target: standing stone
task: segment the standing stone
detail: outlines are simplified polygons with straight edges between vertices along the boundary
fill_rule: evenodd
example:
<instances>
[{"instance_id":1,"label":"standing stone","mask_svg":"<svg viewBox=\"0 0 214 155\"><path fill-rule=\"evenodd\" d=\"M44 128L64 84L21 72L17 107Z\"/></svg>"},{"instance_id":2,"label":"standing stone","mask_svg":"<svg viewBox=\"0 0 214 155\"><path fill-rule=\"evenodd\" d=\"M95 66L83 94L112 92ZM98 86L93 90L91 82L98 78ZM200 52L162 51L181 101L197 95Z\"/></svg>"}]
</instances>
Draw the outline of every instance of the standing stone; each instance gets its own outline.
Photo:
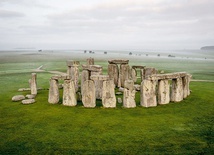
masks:
<instances>
[{"instance_id":1,"label":"standing stone","mask_svg":"<svg viewBox=\"0 0 214 155\"><path fill-rule=\"evenodd\" d=\"M145 73L144 69L140 69L141 83L145 78L145 74L143 73Z\"/></svg>"},{"instance_id":2,"label":"standing stone","mask_svg":"<svg viewBox=\"0 0 214 155\"><path fill-rule=\"evenodd\" d=\"M144 76L146 79L148 75L149 76L157 73L157 70L154 68L145 68L144 72Z\"/></svg>"},{"instance_id":3,"label":"standing stone","mask_svg":"<svg viewBox=\"0 0 214 155\"><path fill-rule=\"evenodd\" d=\"M118 85L119 73L119 69L117 65L115 64L109 64L108 67L108 74L110 78L110 79L114 79L114 83L117 87Z\"/></svg>"},{"instance_id":4,"label":"standing stone","mask_svg":"<svg viewBox=\"0 0 214 155\"><path fill-rule=\"evenodd\" d=\"M182 79L183 85L183 91L184 95L183 93L183 98L187 98L185 97L189 96L190 92L189 85L190 81L190 77L188 74L186 77L185 75Z\"/></svg>"},{"instance_id":5,"label":"standing stone","mask_svg":"<svg viewBox=\"0 0 214 155\"><path fill-rule=\"evenodd\" d=\"M32 73L32 77L30 81L31 85L30 83L31 93L31 94L36 95L37 93L37 86L36 77L37 77L36 73Z\"/></svg>"},{"instance_id":6,"label":"standing stone","mask_svg":"<svg viewBox=\"0 0 214 155\"><path fill-rule=\"evenodd\" d=\"M128 64L121 64L120 67L120 74L118 75L120 75L119 79L120 77L121 86L124 87L125 80L128 80L129 78L129 73L130 69Z\"/></svg>"},{"instance_id":7,"label":"standing stone","mask_svg":"<svg viewBox=\"0 0 214 155\"><path fill-rule=\"evenodd\" d=\"M183 91L183 87L182 78L178 78L176 79L172 79L172 83L171 96L171 101L175 102L179 102L183 100L184 93Z\"/></svg>"},{"instance_id":8,"label":"standing stone","mask_svg":"<svg viewBox=\"0 0 214 155\"><path fill-rule=\"evenodd\" d=\"M94 65L94 58L88 58L87 61L87 65Z\"/></svg>"},{"instance_id":9,"label":"standing stone","mask_svg":"<svg viewBox=\"0 0 214 155\"><path fill-rule=\"evenodd\" d=\"M85 80L87 81L84 81L82 89L82 100L84 107L87 107L92 108L96 106L96 102L95 91L95 86L94 81L90 80Z\"/></svg>"},{"instance_id":10,"label":"standing stone","mask_svg":"<svg viewBox=\"0 0 214 155\"><path fill-rule=\"evenodd\" d=\"M97 80L99 79L95 80L94 79L95 89L96 94L95 92L96 96L96 99L102 99L102 95L103 85L103 80ZM91 76L96 75L102 75L102 72L91 72Z\"/></svg>"},{"instance_id":11,"label":"standing stone","mask_svg":"<svg viewBox=\"0 0 214 155\"><path fill-rule=\"evenodd\" d=\"M103 107L108 108L112 108L116 107L116 99L114 87L115 87L114 82L113 80L106 80L108 81L104 81L103 84L102 99L102 101Z\"/></svg>"},{"instance_id":12,"label":"standing stone","mask_svg":"<svg viewBox=\"0 0 214 155\"><path fill-rule=\"evenodd\" d=\"M59 93L58 84L58 80L54 79L52 79L50 80L50 84L49 93L48 102L52 104L57 104L59 101Z\"/></svg>"},{"instance_id":13,"label":"standing stone","mask_svg":"<svg viewBox=\"0 0 214 155\"><path fill-rule=\"evenodd\" d=\"M135 68L132 68L131 71L131 76L133 81L136 82L137 82L137 72Z\"/></svg>"},{"instance_id":14,"label":"standing stone","mask_svg":"<svg viewBox=\"0 0 214 155\"><path fill-rule=\"evenodd\" d=\"M170 89L168 80L159 80L158 83L158 104L168 104L170 101Z\"/></svg>"},{"instance_id":15,"label":"standing stone","mask_svg":"<svg viewBox=\"0 0 214 155\"><path fill-rule=\"evenodd\" d=\"M132 108L136 107L135 96L136 90L135 92L134 84L133 80L126 80L124 85L125 87L124 86L123 101L123 106L127 108Z\"/></svg>"},{"instance_id":16,"label":"standing stone","mask_svg":"<svg viewBox=\"0 0 214 155\"><path fill-rule=\"evenodd\" d=\"M156 89L155 91L156 85L156 81L147 80L143 80L141 83L141 106L146 107L152 107L157 106L156 95Z\"/></svg>"},{"instance_id":17,"label":"standing stone","mask_svg":"<svg viewBox=\"0 0 214 155\"><path fill-rule=\"evenodd\" d=\"M71 80L74 81L75 90L77 93L79 86L79 68L76 66L72 66L70 70L71 70L71 74L68 76L71 76Z\"/></svg>"},{"instance_id":18,"label":"standing stone","mask_svg":"<svg viewBox=\"0 0 214 155\"><path fill-rule=\"evenodd\" d=\"M77 105L76 94L74 83L73 81L69 79L65 79L64 81L63 94L63 105L70 106L75 106Z\"/></svg>"},{"instance_id":19,"label":"standing stone","mask_svg":"<svg viewBox=\"0 0 214 155\"><path fill-rule=\"evenodd\" d=\"M81 93L82 95L83 83L87 80L89 80L90 74L88 70L83 70L81 74Z\"/></svg>"}]
</instances>

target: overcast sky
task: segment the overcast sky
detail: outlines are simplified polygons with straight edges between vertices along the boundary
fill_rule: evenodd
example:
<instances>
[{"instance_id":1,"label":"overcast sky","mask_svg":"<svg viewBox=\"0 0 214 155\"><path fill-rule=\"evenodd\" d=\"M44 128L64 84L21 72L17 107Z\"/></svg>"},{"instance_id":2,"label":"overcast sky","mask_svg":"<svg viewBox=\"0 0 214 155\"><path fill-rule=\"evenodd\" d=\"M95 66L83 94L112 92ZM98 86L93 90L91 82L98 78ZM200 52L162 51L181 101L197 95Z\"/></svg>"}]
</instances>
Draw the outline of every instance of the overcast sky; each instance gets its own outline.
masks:
<instances>
[{"instance_id":1,"label":"overcast sky","mask_svg":"<svg viewBox=\"0 0 214 155\"><path fill-rule=\"evenodd\" d=\"M214 0L0 0L0 49L28 48L45 49L101 49L130 50L153 49L198 49L202 46L210 45L214 45Z\"/></svg>"}]
</instances>

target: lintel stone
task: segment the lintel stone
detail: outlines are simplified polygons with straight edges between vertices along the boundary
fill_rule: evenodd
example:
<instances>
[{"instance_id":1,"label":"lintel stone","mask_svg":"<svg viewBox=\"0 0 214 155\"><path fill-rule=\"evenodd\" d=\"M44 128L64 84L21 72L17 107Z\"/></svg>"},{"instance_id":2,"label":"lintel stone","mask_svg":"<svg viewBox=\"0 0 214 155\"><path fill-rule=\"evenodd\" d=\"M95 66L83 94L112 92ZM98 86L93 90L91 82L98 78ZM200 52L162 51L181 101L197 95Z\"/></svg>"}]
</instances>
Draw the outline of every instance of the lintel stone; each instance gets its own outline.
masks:
<instances>
[{"instance_id":1,"label":"lintel stone","mask_svg":"<svg viewBox=\"0 0 214 155\"><path fill-rule=\"evenodd\" d=\"M101 72L102 70L102 66L98 65L82 65L82 69L85 70L87 70L95 72Z\"/></svg>"},{"instance_id":2,"label":"lintel stone","mask_svg":"<svg viewBox=\"0 0 214 155\"><path fill-rule=\"evenodd\" d=\"M92 80L99 80L104 81L109 80L109 75L91 75L90 78Z\"/></svg>"},{"instance_id":3,"label":"lintel stone","mask_svg":"<svg viewBox=\"0 0 214 155\"><path fill-rule=\"evenodd\" d=\"M113 59L115 60L110 60L108 61L110 65L111 64L128 64L129 62L129 60L121 59Z\"/></svg>"}]
</instances>

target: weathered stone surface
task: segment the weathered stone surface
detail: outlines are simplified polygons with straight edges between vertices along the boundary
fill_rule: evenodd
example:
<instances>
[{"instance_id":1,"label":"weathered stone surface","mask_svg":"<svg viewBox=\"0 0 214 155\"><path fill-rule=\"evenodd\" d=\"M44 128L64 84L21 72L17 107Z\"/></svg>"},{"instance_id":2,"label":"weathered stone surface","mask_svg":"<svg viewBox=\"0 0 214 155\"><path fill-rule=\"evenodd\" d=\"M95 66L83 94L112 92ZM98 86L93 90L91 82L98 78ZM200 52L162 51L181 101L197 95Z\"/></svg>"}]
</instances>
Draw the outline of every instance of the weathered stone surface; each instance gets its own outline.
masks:
<instances>
[{"instance_id":1,"label":"weathered stone surface","mask_svg":"<svg viewBox=\"0 0 214 155\"><path fill-rule=\"evenodd\" d=\"M132 90L132 91L125 88L124 87L123 100L123 107L128 108L132 108L136 107L135 96L136 91L134 90Z\"/></svg>"},{"instance_id":2,"label":"weathered stone surface","mask_svg":"<svg viewBox=\"0 0 214 155\"><path fill-rule=\"evenodd\" d=\"M115 87L114 82L113 80L107 80L109 81L104 81L103 84L102 99L102 101L103 107L108 108L112 108L116 107L116 99L114 87Z\"/></svg>"},{"instance_id":3,"label":"weathered stone surface","mask_svg":"<svg viewBox=\"0 0 214 155\"><path fill-rule=\"evenodd\" d=\"M22 100L22 104L30 104L35 103L35 99L25 99L27 100Z\"/></svg>"},{"instance_id":4,"label":"weathered stone surface","mask_svg":"<svg viewBox=\"0 0 214 155\"><path fill-rule=\"evenodd\" d=\"M109 76L110 75L92 75L91 74L90 79L95 81L96 80L106 81L110 79ZM101 74L101 73L100 72L100 74Z\"/></svg>"},{"instance_id":5,"label":"weathered stone surface","mask_svg":"<svg viewBox=\"0 0 214 155\"><path fill-rule=\"evenodd\" d=\"M157 70L154 68L145 68L144 71L144 78L148 79L147 78L147 77L153 75L153 74L157 74Z\"/></svg>"},{"instance_id":6,"label":"weathered stone surface","mask_svg":"<svg viewBox=\"0 0 214 155\"><path fill-rule=\"evenodd\" d=\"M79 79L79 68L77 67L71 67L70 69L71 73L70 76L72 81L74 81L75 91L77 92L78 91Z\"/></svg>"},{"instance_id":7,"label":"weathered stone surface","mask_svg":"<svg viewBox=\"0 0 214 155\"><path fill-rule=\"evenodd\" d=\"M142 87L138 84L135 84L134 87L136 91L140 91L140 87Z\"/></svg>"},{"instance_id":8,"label":"weathered stone surface","mask_svg":"<svg viewBox=\"0 0 214 155\"><path fill-rule=\"evenodd\" d=\"M85 61L87 61L87 65L94 65L94 58L89 58Z\"/></svg>"},{"instance_id":9,"label":"weathered stone surface","mask_svg":"<svg viewBox=\"0 0 214 155\"><path fill-rule=\"evenodd\" d=\"M143 80L141 83L141 106L148 107L152 107L157 106L156 95L156 89L155 91L156 85L156 81L147 80Z\"/></svg>"},{"instance_id":10,"label":"weathered stone surface","mask_svg":"<svg viewBox=\"0 0 214 155\"><path fill-rule=\"evenodd\" d=\"M94 72L102 72L102 66L98 65L82 65L82 69L84 70L88 70Z\"/></svg>"},{"instance_id":11,"label":"weathered stone surface","mask_svg":"<svg viewBox=\"0 0 214 155\"><path fill-rule=\"evenodd\" d=\"M180 78L174 79L173 78L172 83L171 96L171 101L175 102L179 102L183 100L184 93L183 90L183 85L182 78L178 77Z\"/></svg>"},{"instance_id":12,"label":"weathered stone surface","mask_svg":"<svg viewBox=\"0 0 214 155\"><path fill-rule=\"evenodd\" d=\"M175 72L177 73L173 73L161 74L156 74L148 76L148 79L152 80L156 80L169 79L174 79L187 76L187 73L185 72Z\"/></svg>"},{"instance_id":13,"label":"weathered stone surface","mask_svg":"<svg viewBox=\"0 0 214 155\"><path fill-rule=\"evenodd\" d=\"M37 77L36 73L32 73L31 76L32 74L31 82L30 80L31 84L30 87L31 85L30 89L31 87L31 94L35 94L36 96L37 92L37 86L36 77Z\"/></svg>"},{"instance_id":14,"label":"weathered stone surface","mask_svg":"<svg viewBox=\"0 0 214 155\"><path fill-rule=\"evenodd\" d=\"M183 85L183 91L184 95L183 93L183 98L187 98L185 97L189 96L190 92L189 85L191 76L190 75L186 75L188 76L184 76L182 79Z\"/></svg>"},{"instance_id":15,"label":"weathered stone surface","mask_svg":"<svg viewBox=\"0 0 214 155\"><path fill-rule=\"evenodd\" d=\"M131 77L134 82L138 81L137 80L137 72L135 68L132 68L131 71Z\"/></svg>"},{"instance_id":16,"label":"weathered stone surface","mask_svg":"<svg viewBox=\"0 0 214 155\"><path fill-rule=\"evenodd\" d=\"M95 86L94 81L90 80L85 80L87 81L84 81L82 89L82 100L84 107L87 107L92 108L96 106L96 101L95 90Z\"/></svg>"},{"instance_id":17,"label":"weathered stone surface","mask_svg":"<svg viewBox=\"0 0 214 155\"><path fill-rule=\"evenodd\" d=\"M48 102L52 104L57 104L59 101L59 91L58 84L58 80L54 80L52 79L50 80L50 84L49 93Z\"/></svg>"},{"instance_id":18,"label":"weathered stone surface","mask_svg":"<svg viewBox=\"0 0 214 155\"><path fill-rule=\"evenodd\" d=\"M119 87L118 91L123 92L124 92L124 88L120 87Z\"/></svg>"},{"instance_id":19,"label":"weathered stone surface","mask_svg":"<svg viewBox=\"0 0 214 155\"><path fill-rule=\"evenodd\" d=\"M64 80L63 95L63 105L70 106L75 106L77 105L76 94L74 83L73 81L69 80Z\"/></svg>"},{"instance_id":20,"label":"weathered stone surface","mask_svg":"<svg viewBox=\"0 0 214 155\"><path fill-rule=\"evenodd\" d=\"M83 70L81 74L81 95L83 92L82 93L83 85L84 81L89 80L90 76L90 74L88 70Z\"/></svg>"},{"instance_id":21,"label":"weathered stone surface","mask_svg":"<svg viewBox=\"0 0 214 155\"><path fill-rule=\"evenodd\" d=\"M30 91L32 89L28 88L19 88L18 90L19 92L26 91Z\"/></svg>"},{"instance_id":22,"label":"weathered stone surface","mask_svg":"<svg viewBox=\"0 0 214 155\"><path fill-rule=\"evenodd\" d=\"M80 62L78 61L72 60L67 60L66 62L68 67L69 66L79 66L80 64Z\"/></svg>"},{"instance_id":23,"label":"weathered stone surface","mask_svg":"<svg viewBox=\"0 0 214 155\"><path fill-rule=\"evenodd\" d=\"M16 101L14 102L19 101L20 101L26 98L25 97L24 95L16 95L12 97L12 101Z\"/></svg>"},{"instance_id":24,"label":"weathered stone surface","mask_svg":"<svg viewBox=\"0 0 214 155\"><path fill-rule=\"evenodd\" d=\"M120 77L121 86L124 87L125 80L128 80L129 79L129 75L130 69L128 64L121 64L120 67L120 74L118 75L120 75L119 79Z\"/></svg>"},{"instance_id":25,"label":"weathered stone surface","mask_svg":"<svg viewBox=\"0 0 214 155\"><path fill-rule=\"evenodd\" d=\"M118 85L119 73L119 69L117 65L115 64L109 64L108 67L108 74L110 78L110 79L114 79L114 83L117 87Z\"/></svg>"},{"instance_id":26,"label":"weathered stone surface","mask_svg":"<svg viewBox=\"0 0 214 155\"><path fill-rule=\"evenodd\" d=\"M64 88L63 87L63 84L59 84L58 87L60 89Z\"/></svg>"},{"instance_id":27,"label":"weathered stone surface","mask_svg":"<svg viewBox=\"0 0 214 155\"><path fill-rule=\"evenodd\" d=\"M141 83L145 78L145 73L144 69L141 69L140 71Z\"/></svg>"},{"instance_id":28,"label":"weathered stone surface","mask_svg":"<svg viewBox=\"0 0 214 155\"><path fill-rule=\"evenodd\" d=\"M134 81L132 80L125 80L124 88L125 88L132 91L135 90L134 83Z\"/></svg>"},{"instance_id":29,"label":"weathered stone surface","mask_svg":"<svg viewBox=\"0 0 214 155\"><path fill-rule=\"evenodd\" d=\"M117 92L114 94L118 95L122 95L124 93L120 92Z\"/></svg>"},{"instance_id":30,"label":"weathered stone surface","mask_svg":"<svg viewBox=\"0 0 214 155\"><path fill-rule=\"evenodd\" d=\"M159 80L158 83L158 104L168 104L170 101L170 90L169 81L167 80Z\"/></svg>"},{"instance_id":31,"label":"weathered stone surface","mask_svg":"<svg viewBox=\"0 0 214 155\"><path fill-rule=\"evenodd\" d=\"M27 97L25 98L32 99L33 99L37 96L33 94L29 94L25 96Z\"/></svg>"},{"instance_id":32,"label":"weathered stone surface","mask_svg":"<svg viewBox=\"0 0 214 155\"><path fill-rule=\"evenodd\" d=\"M117 98L117 102L121 104L122 102L122 98Z\"/></svg>"},{"instance_id":33,"label":"weathered stone surface","mask_svg":"<svg viewBox=\"0 0 214 155\"><path fill-rule=\"evenodd\" d=\"M143 69L147 66L132 66L133 69Z\"/></svg>"},{"instance_id":34,"label":"weathered stone surface","mask_svg":"<svg viewBox=\"0 0 214 155\"><path fill-rule=\"evenodd\" d=\"M93 80L95 85L96 97L96 99L102 99L102 93L103 85L103 81L101 80ZM91 72L91 77L95 76L99 76L103 73L101 72Z\"/></svg>"},{"instance_id":35,"label":"weathered stone surface","mask_svg":"<svg viewBox=\"0 0 214 155\"><path fill-rule=\"evenodd\" d=\"M114 60L110 60L108 61L110 65L111 64L128 64L129 62L129 60L117 59L119 60L116 59Z\"/></svg>"}]
</instances>

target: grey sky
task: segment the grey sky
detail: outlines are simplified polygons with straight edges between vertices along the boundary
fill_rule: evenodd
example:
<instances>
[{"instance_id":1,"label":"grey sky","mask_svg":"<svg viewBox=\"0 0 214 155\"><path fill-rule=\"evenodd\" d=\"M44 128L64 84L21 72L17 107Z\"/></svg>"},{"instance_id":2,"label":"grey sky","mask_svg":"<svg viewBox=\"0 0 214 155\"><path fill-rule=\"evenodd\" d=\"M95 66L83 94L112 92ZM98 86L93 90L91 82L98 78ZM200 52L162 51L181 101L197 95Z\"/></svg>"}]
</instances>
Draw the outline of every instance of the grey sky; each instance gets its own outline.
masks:
<instances>
[{"instance_id":1,"label":"grey sky","mask_svg":"<svg viewBox=\"0 0 214 155\"><path fill-rule=\"evenodd\" d=\"M0 0L0 49L28 48L33 47L37 49L105 49L126 50L155 49L198 49L202 46L209 45L214 45L214 0L89 0L17 0Z\"/></svg>"}]
</instances>

